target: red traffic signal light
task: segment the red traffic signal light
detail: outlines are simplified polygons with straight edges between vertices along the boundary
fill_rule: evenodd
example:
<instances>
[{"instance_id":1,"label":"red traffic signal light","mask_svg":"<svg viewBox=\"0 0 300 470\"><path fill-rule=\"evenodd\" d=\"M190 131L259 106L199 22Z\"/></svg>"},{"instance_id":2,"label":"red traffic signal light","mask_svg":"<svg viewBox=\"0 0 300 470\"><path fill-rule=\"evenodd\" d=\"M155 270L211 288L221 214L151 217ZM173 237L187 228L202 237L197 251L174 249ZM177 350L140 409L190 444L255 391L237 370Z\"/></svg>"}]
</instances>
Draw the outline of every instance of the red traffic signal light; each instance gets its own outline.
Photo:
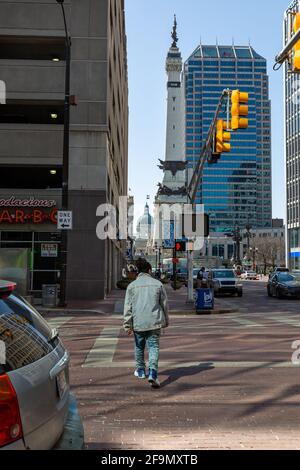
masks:
<instances>
[{"instance_id":1,"label":"red traffic signal light","mask_svg":"<svg viewBox=\"0 0 300 470\"><path fill-rule=\"evenodd\" d=\"M175 250L178 252L182 252L186 251L186 242L184 241L179 241L175 243Z\"/></svg>"}]
</instances>

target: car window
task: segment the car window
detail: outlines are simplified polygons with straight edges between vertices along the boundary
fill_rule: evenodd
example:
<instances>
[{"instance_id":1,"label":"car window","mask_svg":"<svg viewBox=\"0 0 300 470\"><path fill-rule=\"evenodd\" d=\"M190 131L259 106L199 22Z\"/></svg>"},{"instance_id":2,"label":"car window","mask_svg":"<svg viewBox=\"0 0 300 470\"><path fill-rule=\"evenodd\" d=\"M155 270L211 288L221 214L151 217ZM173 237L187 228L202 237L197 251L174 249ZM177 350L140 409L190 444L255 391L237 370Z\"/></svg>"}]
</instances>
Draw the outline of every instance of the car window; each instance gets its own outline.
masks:
<instances>
[{"instance_id":1,"label":"car window","mask_svg":"<svg viewBox=\"0 0 300 470\"><path fill-rule=\"evenodd\" d=\"M24 303L23 308L21 300L18 304L16 296L11 296L7 299L0 299L0 340L5 343L6 362L3 366L5 371L12 371L33 363L47 355L53 350L53 346L49 343L43 332L39 330L31 319L31 315Z\"/></svg>"},{"instance_id":2,"label":"car window","mask_svg":"<svg viewBox=\"0 0 300 470\"><path fill-rule=\"evenodd\" d=\"M233 278L235 277L234 272L230 270L226 271L225 270L223 271L215 271L213 272L213 276L216 278Z\"/></svg>"},{"instance_id":3,"label":"car window","mask_svg":"<svg viewBox=\"0 0 300 470\"><path fill-rule=\"evenodd\" d=\"M282 273L278 275L278 278L280 282L300 281L300 275L298 274L296 274L292 275L286 272L287 273Z\"/></svg>"}]
</instances>

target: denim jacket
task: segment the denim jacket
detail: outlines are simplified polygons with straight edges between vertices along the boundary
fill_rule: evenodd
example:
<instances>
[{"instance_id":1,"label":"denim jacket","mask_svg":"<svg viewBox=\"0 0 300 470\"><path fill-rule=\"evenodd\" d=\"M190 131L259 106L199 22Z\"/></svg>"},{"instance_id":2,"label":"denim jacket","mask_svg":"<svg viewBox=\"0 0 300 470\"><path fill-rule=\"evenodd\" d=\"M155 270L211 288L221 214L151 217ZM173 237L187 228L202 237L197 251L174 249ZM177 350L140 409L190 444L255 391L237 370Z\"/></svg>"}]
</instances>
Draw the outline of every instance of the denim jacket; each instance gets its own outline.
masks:
<instances>
[{"instance_id":1,"label":"denim jacket","mask_svg":"<svg viewBox=\"0 0 300 470\"><path fill-rule=\"evenodd\" d=\"M137 279L128 286L125 299L124 312L124 321L123 325L125 330L131 329L135 331L147 331L159 329L167 327L169 324L167 295L164 287L161 282L151 277L150 274L142 273L138 275Z\"/></svg>"}]
</instances>

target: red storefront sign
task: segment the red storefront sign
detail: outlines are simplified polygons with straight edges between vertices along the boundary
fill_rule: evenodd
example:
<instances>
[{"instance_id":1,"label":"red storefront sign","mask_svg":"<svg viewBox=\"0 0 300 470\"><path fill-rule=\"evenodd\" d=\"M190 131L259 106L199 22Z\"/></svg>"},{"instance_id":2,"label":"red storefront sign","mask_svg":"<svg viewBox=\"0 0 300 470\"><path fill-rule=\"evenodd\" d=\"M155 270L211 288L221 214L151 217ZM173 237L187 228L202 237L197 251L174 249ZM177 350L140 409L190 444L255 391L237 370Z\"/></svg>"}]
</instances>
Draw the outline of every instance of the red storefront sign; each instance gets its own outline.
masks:
<instances>
[{"instance_id":1,"label":"red storefront sign","mask_svg":"<svg viewBox=\"0 0 300 470\"><path fill-rule=\"evenodd\" d=\"M0 224L23 224L30 223L38 225L39 224L48 223L57 224L57 208L53 209L49 212L39 209L35 209L31 211L25 211L21 209L0 209Z\"/></svg>"}]
</instances>

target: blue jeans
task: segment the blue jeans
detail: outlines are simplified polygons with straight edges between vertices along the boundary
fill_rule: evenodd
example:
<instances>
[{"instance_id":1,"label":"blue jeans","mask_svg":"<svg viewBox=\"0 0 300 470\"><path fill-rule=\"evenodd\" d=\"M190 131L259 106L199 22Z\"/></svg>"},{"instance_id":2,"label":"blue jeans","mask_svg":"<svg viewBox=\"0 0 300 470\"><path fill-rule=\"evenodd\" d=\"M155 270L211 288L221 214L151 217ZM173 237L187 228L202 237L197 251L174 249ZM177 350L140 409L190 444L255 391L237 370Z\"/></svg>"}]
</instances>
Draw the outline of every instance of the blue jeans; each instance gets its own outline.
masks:
<instances>
[{"instance_id":1,"label":"blue jeans","mask_svg":"<svg viewBox=\"0 0 300 470\"><path fill-rule=\"evenodd\" d=\"M136 369L146 369L146 366L144 356L145 346L147 345L149 356L149 369L158 370L159 350L160 330L150 330L152 331L138 332L134 332L135 342L135 351Z\"/></svg>"}]
</instances>

